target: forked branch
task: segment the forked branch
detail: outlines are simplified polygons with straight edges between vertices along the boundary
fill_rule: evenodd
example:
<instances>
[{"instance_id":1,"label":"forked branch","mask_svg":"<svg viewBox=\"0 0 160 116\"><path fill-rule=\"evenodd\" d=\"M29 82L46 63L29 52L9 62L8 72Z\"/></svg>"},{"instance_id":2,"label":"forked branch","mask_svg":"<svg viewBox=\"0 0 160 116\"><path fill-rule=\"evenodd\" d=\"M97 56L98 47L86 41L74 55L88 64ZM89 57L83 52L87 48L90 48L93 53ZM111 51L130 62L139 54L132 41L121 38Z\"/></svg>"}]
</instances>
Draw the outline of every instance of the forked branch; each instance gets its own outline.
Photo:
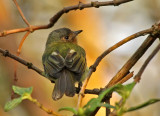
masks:
<instances>
[{"instance_id":1,"label":"forked branch","mask_svg":"<svg viewBox=\"0 0 160 116\"><path fill-rule=\"evenodd\" d=\"M47 29L53 27L55 23L59 20L62 15L69 12L69 11L78 10L76 9L82 10L86 8L94 8L92 7L99 8L101 6L110 6L108 5L112 6L110 5L114 6L118 6L118 5L132 1L134 0L112 0L114 1L99 2L97 1L85 4L81 2L80 2L76 5L65 7L59 11L51 18L50 17L50 21L49 23L45 25L35 26L30 26L28 22L25 18L22 12L21 11L20 9L19 11L23 19L29 27L16 29L10 30L6 30L2 32L0 32L0 37L5 36L10 34L22 32L29 31L34 32L32 31L43 29ZM17 3L16 0L13 1L16 3ZM20 8L16 5L19 10Z\"/></svg>"}]
</instances>

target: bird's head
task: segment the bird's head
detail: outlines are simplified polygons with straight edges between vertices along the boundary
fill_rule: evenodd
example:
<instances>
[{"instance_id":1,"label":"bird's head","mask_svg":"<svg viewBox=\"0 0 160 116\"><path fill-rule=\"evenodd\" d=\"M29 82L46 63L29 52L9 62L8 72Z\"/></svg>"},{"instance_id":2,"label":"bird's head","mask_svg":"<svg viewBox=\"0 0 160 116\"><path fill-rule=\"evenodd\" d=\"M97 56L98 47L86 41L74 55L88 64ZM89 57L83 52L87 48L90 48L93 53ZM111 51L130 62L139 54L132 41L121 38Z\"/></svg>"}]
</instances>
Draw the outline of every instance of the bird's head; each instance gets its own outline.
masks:
<instances>
[{"instance_id":1,"label":"bird's head","mask_svg":"<svg viewBox=\"0 0 160 116\"><path fill-rule=\"evenodd\" d=\"M49 44L53 42L70 42L77 43L76 35L77 36L80 32L81 34L82 30L74 31L73 31L68 28L62 28L55 30L50 33L46 44Z\"/></svg>"}]
</instances>

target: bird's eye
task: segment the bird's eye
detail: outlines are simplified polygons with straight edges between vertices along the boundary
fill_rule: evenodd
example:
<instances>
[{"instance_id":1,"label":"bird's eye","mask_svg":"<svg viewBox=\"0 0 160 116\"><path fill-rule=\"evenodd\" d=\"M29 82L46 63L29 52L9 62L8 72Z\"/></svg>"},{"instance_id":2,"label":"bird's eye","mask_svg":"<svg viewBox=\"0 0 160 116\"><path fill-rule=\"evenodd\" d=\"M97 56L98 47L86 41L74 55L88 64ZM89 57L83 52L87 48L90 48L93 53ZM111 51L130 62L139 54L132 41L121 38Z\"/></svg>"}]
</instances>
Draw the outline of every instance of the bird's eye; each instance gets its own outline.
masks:
<instances>
[{"instance_id":1,"label":"bird's eye","mask_svg":"<svg viewBox=\"0 0 160 116\"><path fill-rule=\"evenodd\" d=\"M69 36L65 36L65 39L68 40L69 38Z\"/></svg>"}]
</instances>

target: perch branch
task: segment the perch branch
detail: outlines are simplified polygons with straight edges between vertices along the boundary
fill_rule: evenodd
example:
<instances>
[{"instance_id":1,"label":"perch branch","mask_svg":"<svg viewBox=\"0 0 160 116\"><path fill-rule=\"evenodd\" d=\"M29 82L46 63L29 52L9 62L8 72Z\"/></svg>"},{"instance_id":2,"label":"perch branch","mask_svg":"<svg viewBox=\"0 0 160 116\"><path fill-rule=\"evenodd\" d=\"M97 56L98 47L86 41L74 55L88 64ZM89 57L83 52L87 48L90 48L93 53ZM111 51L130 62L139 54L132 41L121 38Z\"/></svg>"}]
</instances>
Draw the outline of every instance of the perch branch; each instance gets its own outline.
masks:
<instances>
[{"instance_id":1,"label":"perch branch","mask_svg":"<svg viewBox=\"0 0 160 116\"><path fill-rule=\"evenodd\" d=\"M3 56L12 58L13 59L28 67L28 68L33 70L40 74L40 75L44 76L43 71L42 71L35 66L31 63L26 61L19 57L10 53L9 52L8 50L4 50L0 48L0 53L4 54L3 55Z\"/></svg>"},{"instance_id":2,"label":"perch branch","mask_svg":"<svg viewBox=\"0 0 160 116\"><path fill-rule=\"evenodd\" d=\"M132 1L134 0L115 0L117 1L113 0L114 1L99 2L97 1L85 4L81 2L79 2L79 4L71 6L65 7L59 11L51 18L50 17L50 21L49 24L37 26L30 26L30 25L26 19L25 18L22 12L21 11L19 6L17 6L18 5L16 1L14 0L15 3L24 21L25 21L28 26L29 24L29 27L16 29L10 30L6 30L2 32L0 32L0 37L11 34L21 32L27 31L31 31L31 32L36 30L45 29L53 27L55 23L59 20L62 15L69 12L70 11L77 10L77 9L81 10L87 8L93 8L91 7L99 8L101 6L107 6L111 5L118 6L118 5Z\"/></svg>"}]
</instances>

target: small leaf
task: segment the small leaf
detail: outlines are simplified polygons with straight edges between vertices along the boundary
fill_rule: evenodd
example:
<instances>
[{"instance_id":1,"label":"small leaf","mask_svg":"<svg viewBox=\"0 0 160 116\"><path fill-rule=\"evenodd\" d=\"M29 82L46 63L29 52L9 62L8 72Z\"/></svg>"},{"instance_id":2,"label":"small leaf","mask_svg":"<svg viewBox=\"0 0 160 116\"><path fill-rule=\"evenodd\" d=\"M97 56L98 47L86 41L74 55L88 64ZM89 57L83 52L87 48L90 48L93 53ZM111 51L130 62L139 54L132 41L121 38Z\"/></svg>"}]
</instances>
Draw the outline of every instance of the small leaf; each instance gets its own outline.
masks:
<instances>
[{"instance_id":1,"label":"small leaf","mask_svg":"<svg viewBox=\"0 0 160 116\"><path fill-rule=\"evenodd\" d=\"M16 86L12 86L14 92L22 96L22 95L27 93L30 94L32 93L33 88L31 87L28 88L24 88Z\"/></svg>"},{"instance_id":2,"label":"small leaf","mask_svg":"<svg viewBox=\"0 0 160 116\"><path fill-rule=\"evenodd\" d=\"M140 109L141 108L145 107L152 104L160 101L160 99L151 99L149 100L144 103L134 107L132 107L126 110L125 112L128 112Z\"/></svg>"},{"instance_id":3,"label":"small leaf","mask_svg":"<svg viewBox=\"0 0 160 116\"><path fill-rule=\"evenodd\" d=\"M70 111L76 115L78 114L78 112L75 108L69 107L64 107L62 108L61 108L57 111L67 110L65 111Z\"/></svg>"},{"instance_id":4,"label":"small leaf","mask_svg":"<svg viewBox=\"0 0 160 116\"><path fill-rule=\"evenodd\" d=\"M4 107L4 109L6 112L14 108L19 104L22 102L22 98L20 96L19 98L13 99L13 100L6 103Z\"/></svg>"},{"instance_id":5,"label":"small leaf","mask_svg":"<svg viewBox=\"0 0 160 116\"><path fill-rule=\"evenodd\" d=\"M126 87L128 91L132 91L132 90L136 83L134 82L131 83L124 86Z\"/></svg>"},{"instance_id":6,"label":"small leaf","mask_svg":"<svg viewBox=\"0 0 160 116\"><path fill-rule=\"evenodd\" d=\"M132 90L136 83L134 82L131 83L126 85L122 85L114 89L114 91L115 91L122 96L124 103L129 96Z\"/></svg>"},{"instance_id":7,"label":"small leaf","mask_svg":"<svg viewBox=\"0 0 160 116\"><path fill-rule=\"evenodd\" d=\"M134 87L136 83L134 82L131 83L123 86L125 86L125 89L127 93L126 94L128 98L130 94Z\"/></svg>"}]
</instances>

